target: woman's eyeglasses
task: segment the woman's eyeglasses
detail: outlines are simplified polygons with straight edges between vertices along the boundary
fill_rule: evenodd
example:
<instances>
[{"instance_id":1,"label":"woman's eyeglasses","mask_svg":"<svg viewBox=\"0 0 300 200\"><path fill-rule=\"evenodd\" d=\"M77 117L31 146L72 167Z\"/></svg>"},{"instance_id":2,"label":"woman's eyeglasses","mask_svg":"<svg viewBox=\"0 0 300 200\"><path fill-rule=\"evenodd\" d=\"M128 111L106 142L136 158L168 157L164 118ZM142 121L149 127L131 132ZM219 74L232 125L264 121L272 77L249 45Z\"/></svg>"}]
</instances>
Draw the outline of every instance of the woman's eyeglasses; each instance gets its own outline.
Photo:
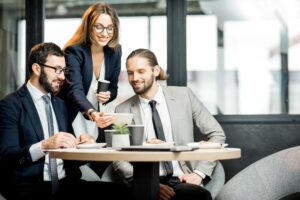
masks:
<instances>
[{"instance_id":1,"label":"woman's eyeglasses","mask_svg":"<svg viewBox=\"0 0 300 200\"><path fill-rule=\"evenodd\" d=\"M105 29L108 34L113 34L114 30L114 27L113 26L109 26L105 27L100 24L96 24L93 26L96 33L99 34L104 32Z\"/></svg>"}]
</instances>

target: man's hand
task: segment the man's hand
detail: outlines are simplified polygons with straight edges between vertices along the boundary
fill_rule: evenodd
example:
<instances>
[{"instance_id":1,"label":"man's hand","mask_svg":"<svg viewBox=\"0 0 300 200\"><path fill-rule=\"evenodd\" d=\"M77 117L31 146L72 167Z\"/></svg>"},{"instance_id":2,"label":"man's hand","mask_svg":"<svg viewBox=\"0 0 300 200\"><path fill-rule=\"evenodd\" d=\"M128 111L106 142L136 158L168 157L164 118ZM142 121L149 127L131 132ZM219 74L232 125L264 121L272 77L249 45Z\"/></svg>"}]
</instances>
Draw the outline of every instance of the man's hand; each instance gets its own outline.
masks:
<instances>
[{"instance_id":1,"label":"man's hand","mask_svg":"<svg viewBox=\"0 0 300 200\"><path fill-rule=\"evenodd\" d=\"M95 143L95 138L92 136L88 134L83 133L82 132L77 140L77 143L88 143L92 144L90 143Z\"/></svg>"},{"instance_id":2,"label":"man's hand","mask_svg":"<svg viewBox=\"0 0 300 200\"><path fill-rule=\"evenodd\" d=\"M75 137L72 134L64 132L60 132L55 134L54 135L47 139L42 142L42 149L49 149L66 148L75 148L77 143L77 141Z\"/></svg>"},{"instance_id":3,"label":"man's hand","mask_svg":"<svg viewBox=\"0 0 300 200\"><path fill-rule=\"evenodd\" d=\"M106 113L102 112L98 113L96 114L98 115L93 116L93 118L96 123L98 127L103 128L104 128L114 123L115 119L115 117Z\"/></svg>"},{"instance_id":4,"label":"man's hand","mask_svg":"<svg viewBox=\"0 0 300 200\"><path fill-rule=\"evenodd\" d=\"M198 174L194 173L189 173L191 174L186 174L179 176L178 177L180 181L184 183L188 183L192 184L199 185L201 184L203 179Z\"/></svg>"},{"instance_id":5,"label":"man's hand","mask_svg":"<svg viewBox=\"0 0 300 200\"><path fill-rule=\"evenodd\" d=\"M162 184L158 185L160 186L160 192L159 197L160 195L160 200L168 200L172 198L175 194L174 190L170 187L167 185Z\"/></svg>"}]
</instances>

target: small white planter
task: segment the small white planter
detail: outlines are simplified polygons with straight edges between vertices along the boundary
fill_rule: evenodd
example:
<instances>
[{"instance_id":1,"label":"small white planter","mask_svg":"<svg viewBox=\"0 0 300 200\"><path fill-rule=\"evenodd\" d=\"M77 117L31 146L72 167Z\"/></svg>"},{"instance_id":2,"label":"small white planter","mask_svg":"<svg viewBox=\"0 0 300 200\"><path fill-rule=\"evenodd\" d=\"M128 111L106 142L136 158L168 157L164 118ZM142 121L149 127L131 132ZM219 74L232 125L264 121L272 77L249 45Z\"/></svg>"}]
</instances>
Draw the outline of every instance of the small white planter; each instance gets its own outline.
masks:
<instances>
[{"instance_id":1,"label":"small white planter","mask_svg":"<svg viewBox=\"0 0 300 200\"><path fill-rule=\"evenodd\" d=\"M127 146L130 146L130 143L129 134L112 134L112 147L115 148Z\"/></svg>"}]
</instances>

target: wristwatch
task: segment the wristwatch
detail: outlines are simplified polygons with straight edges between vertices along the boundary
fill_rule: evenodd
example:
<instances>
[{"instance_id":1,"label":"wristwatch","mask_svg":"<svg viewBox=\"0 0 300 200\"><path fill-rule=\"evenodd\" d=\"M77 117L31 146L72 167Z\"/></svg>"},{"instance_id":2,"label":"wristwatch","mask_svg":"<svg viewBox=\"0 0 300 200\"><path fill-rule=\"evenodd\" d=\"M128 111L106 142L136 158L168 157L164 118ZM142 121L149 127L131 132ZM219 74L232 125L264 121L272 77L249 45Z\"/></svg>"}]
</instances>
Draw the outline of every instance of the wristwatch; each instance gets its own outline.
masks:
<instances>
[{"instance_id":1,"label":"wristwatch","mask_svg":"<svg viewBox=\"0 0 300 200\"><path fill-rule=\"evenodd\" d=\"M94 121L93 117L92 116L93 113L96 112L94 109L90 109L87 113L88 118L92 121Z\"/></svg>"}]
</instances>

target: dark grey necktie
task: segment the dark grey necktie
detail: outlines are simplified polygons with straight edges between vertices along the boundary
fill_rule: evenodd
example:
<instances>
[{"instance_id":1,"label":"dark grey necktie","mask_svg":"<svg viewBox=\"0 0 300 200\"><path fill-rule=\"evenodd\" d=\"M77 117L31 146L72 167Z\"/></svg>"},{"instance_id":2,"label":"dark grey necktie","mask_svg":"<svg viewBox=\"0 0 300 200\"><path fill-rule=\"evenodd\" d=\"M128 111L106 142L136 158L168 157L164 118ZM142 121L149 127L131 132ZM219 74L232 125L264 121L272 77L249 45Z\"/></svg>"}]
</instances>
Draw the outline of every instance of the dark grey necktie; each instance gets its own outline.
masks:
<instances>
[{"instance_id":1,"label":"dark grey necktie","mask_svg":"<svg viewBox=\"0 0 300 200\"><path fill-rule=\"evenodd\" d=\"M53 193L57 193L59 189L59 182L57 168L57 164L56 159L52 158L49 157L49 169L51 178L52 186L52 191ZM42 97L45 103L45 109L47 118L48 130L49 137L53 136L54 132L54 129L52 111L50 101L50 97L47 95L45 95Z\"/></svg>"},{"instance_id":2,"label":"dark grey necktie","mask_svg":"<svg viewBox=\"0 0 300 200\"><path fill-rule=\"evenodd\" d=\"M154 100L151 100L149 103L150 106L152 111L152 120L154 128L156 135L157 138L161 140L166 141L164 133L163 128L158 112L156 108L156 103L158 103ZM162 162L163 166L165 169L167 173L167 178L171 178L171 177L173 174L173 169L172 162L170 161L165 161L167 162Z\"/></svg>"}]
</instances>

